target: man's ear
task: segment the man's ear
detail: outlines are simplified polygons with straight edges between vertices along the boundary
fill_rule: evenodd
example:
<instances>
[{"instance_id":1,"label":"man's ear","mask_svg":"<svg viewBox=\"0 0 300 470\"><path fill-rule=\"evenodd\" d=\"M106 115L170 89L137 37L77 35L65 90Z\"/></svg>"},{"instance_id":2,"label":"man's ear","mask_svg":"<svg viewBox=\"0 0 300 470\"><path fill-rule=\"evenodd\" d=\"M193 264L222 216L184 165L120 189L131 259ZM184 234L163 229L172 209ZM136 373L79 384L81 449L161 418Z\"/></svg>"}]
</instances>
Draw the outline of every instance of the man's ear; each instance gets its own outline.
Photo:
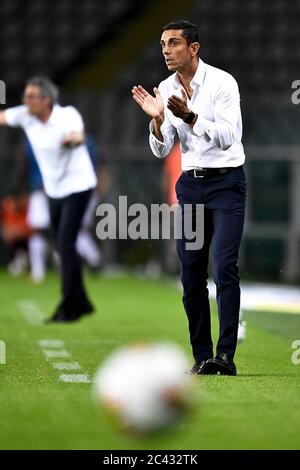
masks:
<instances>
[{"instance_id":1,"label":"man's ear","mask_svg":"<svg viewBox=\"0 0 300 470\"><path fill-rule=\"evenodd\" d=\"M48 96L46 97L47 105L51 107L53 107L51 106L55 103L52 103L52 101L50 97Z\"/></svg>"},{"instance_id":2,"label":"man's ear","mask_svg":"<svg viewBox=\"0 0 300 470\"><path fill-rule=\"evenodd\" d=\"M192 56L196 56L198 53L201 46L200 43L196 42L190 45L190 49L192 54Z\"/></svg>"}]
</instances>

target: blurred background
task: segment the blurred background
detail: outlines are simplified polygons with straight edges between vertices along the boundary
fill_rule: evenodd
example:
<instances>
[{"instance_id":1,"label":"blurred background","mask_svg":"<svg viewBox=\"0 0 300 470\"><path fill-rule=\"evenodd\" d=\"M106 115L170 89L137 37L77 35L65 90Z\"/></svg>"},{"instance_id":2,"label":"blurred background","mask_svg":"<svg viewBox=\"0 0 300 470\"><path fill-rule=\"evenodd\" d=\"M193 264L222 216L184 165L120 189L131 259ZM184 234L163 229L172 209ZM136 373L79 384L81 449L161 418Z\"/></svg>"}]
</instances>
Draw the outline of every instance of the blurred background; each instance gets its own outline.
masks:
<instances>
[{"instance_id":1,"label":"blurred background","mask_svg":"<svg viewBox=\"0 0 300 470\"><path fill-rule=\"evenodd\" d=\"M161 0L85 0L81 2L73 0L1 0L1 29L0 79L6 83L6 103L1 109L19 104L26 79L36 74L49 76L59 85L61 92L60 104L74 104L83 115L87 133L93 141L96 164L100 178L99 201L117 203L119 195L128 195L128 203L159 203L168 200L164 183L165 162L158 160L151 153L148 144L148 119L131 98L131 89L134 84L142 84L149 91L169 74L164 64L159 43L162 26L174 19L187 19L198 25L202 45L201 56L203 60L230 73L237 79L240 89L244 129L243 141L247 158L245 169L248 180L248 200L245 233L241 250L240 271L242 280L265 280L298 283L300 279L300 213L297 208L300 196L300 108L292 103L292 82L300 78L299 19L300 1L274 0L270 2L259 0L189 0L172 2ZM7 197L14 198L20 211L26 210L26 198L30 191L24 133L14 129L0 128L0 197L7 209ZM172 270L167 261L165 242L119 240L98 242L92 228L94 239L101 249L103 265L140 266L152 266L160 272ZM2 209L2 237L0 249L0 261L3 266L8 262L8 250L5 241L5 210ZM19 230L25 242L28 235L20 222Z\"/></svg>"}]
</instances>

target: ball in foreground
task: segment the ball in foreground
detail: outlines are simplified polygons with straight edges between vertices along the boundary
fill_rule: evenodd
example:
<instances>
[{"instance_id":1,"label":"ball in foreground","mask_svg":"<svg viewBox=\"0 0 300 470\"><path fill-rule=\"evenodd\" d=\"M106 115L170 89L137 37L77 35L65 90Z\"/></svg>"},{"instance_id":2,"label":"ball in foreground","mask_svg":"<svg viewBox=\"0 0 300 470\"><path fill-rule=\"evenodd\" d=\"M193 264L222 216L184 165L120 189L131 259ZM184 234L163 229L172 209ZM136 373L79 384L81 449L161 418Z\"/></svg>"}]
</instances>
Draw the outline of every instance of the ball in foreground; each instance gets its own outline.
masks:
<instances>
[{"instance_id":1,"label":"ball in foreground","mask_svg":"<svg viewBox=\"0 0 300 470\"><path fill-rule=\"evenodd\" d=\"M187 360L182 351L175 345L167 343L155 343L153 344L142 344L129 346L119 349L110 355L98 370L95 379L95 389L97 398L117 419L122 428L140 434L144 434L161 430L175 423L183 417L189 403L188 396L189 378L185 373L187 366Z\"/></svg>"}]
</instances>

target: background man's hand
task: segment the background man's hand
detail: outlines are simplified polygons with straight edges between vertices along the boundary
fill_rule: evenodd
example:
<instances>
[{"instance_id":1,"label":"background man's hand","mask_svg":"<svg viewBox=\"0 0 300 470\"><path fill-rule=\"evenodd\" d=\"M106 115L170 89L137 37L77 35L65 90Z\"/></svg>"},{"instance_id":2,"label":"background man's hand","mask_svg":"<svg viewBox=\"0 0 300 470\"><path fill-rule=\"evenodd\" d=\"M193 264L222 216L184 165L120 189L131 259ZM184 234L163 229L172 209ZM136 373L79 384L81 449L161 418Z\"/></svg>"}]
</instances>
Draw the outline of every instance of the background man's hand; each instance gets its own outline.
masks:
<instances>
[{"instance_id":1,"label":"background man's hand","mask_svg":"<svg viewBox=\"0 0 300 470\"><path fill-rule=\"evenodd\" d=\"M84 141L84 136L83 132L69 132L69 133L65 135L63 140L61 144L67 147L75 147L82 144Z\"/></svg>"}]
</instances>

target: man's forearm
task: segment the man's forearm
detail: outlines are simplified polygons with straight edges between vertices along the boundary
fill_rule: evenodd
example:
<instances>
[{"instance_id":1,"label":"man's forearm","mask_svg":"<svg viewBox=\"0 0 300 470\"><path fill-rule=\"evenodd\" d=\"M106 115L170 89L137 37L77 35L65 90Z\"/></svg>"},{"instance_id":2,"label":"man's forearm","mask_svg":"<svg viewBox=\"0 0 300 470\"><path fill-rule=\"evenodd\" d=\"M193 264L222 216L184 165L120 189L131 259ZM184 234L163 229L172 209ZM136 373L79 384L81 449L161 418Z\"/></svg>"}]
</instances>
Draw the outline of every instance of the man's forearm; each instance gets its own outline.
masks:
<instances>
[{"instance_id":1,"label":"man's forearm","mask_svg":"<svg viewBox=\"0 0 300 470\"><path fill-rule=\"evenodd\" d=\"M160 141L163 142L164 139L162 134L161 131L161 126L164 120L162 116L161 118L157 118L152 120L153 124L153 133L156 138Z\"/></svg>"},{"instance_id":2,"label":"man's forearm","mask_svg":"<svg viewBox=\"0 0 300 470\"><path fill-rule=\"evenodd\" d=\"M83 131L80 131L76 132L72 132L71 134L72 140L74 145L80 145L84 143L85 139L84 133Z\"/></svg>"},{"instance_id":3,"label":"man's forearm","mask_svg":"<svg viewBox=\"0 0 300 470\"><path fill-rule=\"evenodd\" d=\"M79 131L75 132L74 131L69 133L64 137L62 144L67 146L74 147L78 146L84 143L85 139L85 136L83 131Z\"/></svg>"},{"instance_id":4,"label":"man's forearm","mask_svg":"<svg viewBox=\"0 0 300 470\"><path fill-rule=\"evenodd\" d=\"M0 125L5 125L7 124L4 111L1 111L0 114Z\"/></svg>"}]
</instances>

